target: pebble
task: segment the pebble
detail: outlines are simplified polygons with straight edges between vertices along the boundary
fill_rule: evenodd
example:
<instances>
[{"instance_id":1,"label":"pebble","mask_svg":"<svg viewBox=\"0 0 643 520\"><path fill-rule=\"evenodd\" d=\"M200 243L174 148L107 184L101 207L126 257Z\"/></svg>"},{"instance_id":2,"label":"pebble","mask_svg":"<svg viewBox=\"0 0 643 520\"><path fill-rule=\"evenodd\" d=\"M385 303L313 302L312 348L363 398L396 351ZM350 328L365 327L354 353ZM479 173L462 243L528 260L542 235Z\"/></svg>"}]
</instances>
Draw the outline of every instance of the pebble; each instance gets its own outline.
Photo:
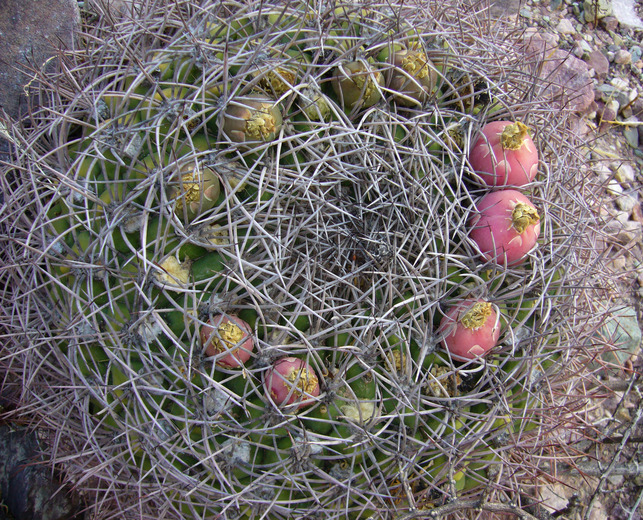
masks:
<instances>
[{"instance_id":1,"label":"pebble","mask_svg":"<svg viewBox=\"0 0 643 520\"><path fill-rule=\"evenodd\" d=\"M642 337L641 329L638 322L636 309L632 307L620 307L612 310L613 319L607 322L603 328L603 333L606 338L612 338L611 344L619 349L606 356L614 355L622 364L633 354L640 348Z\"/></svg>"},{"instance_id":2,"label":"pebble","mask_svg":"<svg viewBox=\"0 0 643 520\"><path fill-rule=\"evenodd\" d=\"M620 104L618 100L616 99L610 99L606 104L606 110L614 114L614 117L609 120L615 120L616 114L618 114L620 108ZM604 119L606 119L605 117L604 115Z\"/></svg>"},{"instance_id":3,"label":"pebble","mask_svg":"<svg viewBox=\"0 0 643 520\"><path fill-rule=\"evenodd\" d=\"M584 58L588 57L593 50L592 46L584 40L579 40L576 45L574 52L575 55L580 58ZM589 66L593 69L587 60L586 60Z\"/></svg>"},{"instance_id":4,"label":"pebble","mask_svg":"<svg viewBox=\"0 0 643 520\"><path fill-rule=\"evenodd\" d=\"M609 72L609 61L605 55L599 50L592 50L586 60L589 67L594 70L596 75L599 80L604 80Z\"/></svg>"},{"instance_id":5,"label":"pebble","mask_svg":"<svg viewBox=\"0 0 643 520\"><path fill-rule=\"evenodd\" d=\"M594 22L595 20L599 20L612 14L612 9L611 0L585 0L583 3L584 18L586 22Z\"/></svg>"},{"instance_id":6,"label":"pebble","mask_svg":"<svg viewBox=\"0 0 643 520\"><path fill-rule=\"evenodd\" d=\"M622 244L628 244L633 242L640 241L643 234L643 230L642 223L637 221L629 220L630 215L628 212L618 211L614 217L608 219L605 223L605 231L608 235L612 236L615 241Z\"/></svg>"},{"instance_id":7,"label":"pebble","mask_svg":"<svg viewBox=\"0 0 643 520\"><path fill-rule=\"evenodd\" d=\"M605 30L609 32L613 32L617 30L619 23L617 18L610 16L608 16L600 20L600 24Z\"/></svg>"},{"instance_id":8,"label":"pebble","mask_svg":"<svg viewBox=\"0 0 643 520\"><path fill-rule=\"evenodd\" d=\"M624 90L628 88L629 84L627 80L623 78L618 77L614 77L610 82L610 85L619 90Z\"/></svg>"},{"instance_id":9,"label":"pebble","mask_svg":"<svg viewBox=\"0 0 643 520\"><path fill-rule=\"evenodd\" d=\"M628 185L634 182L636 177L634 168L628 163L623 163L618 165L615 172L615 178L619 183L623 184Z\"/></svg>"},{"instance_id":10,"label":"pebble","mask_svg":"<svg viewBox=\"0 0 643 520\"><path fill-rule=\"evenodd\" d=\"M575 34L576 30L571 20L567 18L562 18L556 27L556 31L561 34Z\"/></svg>"},{"instance_id":11,"label":"pebble","mask_svg":"<svg viewBox=\"0 0 643 520\"><path fill-rule=\"evenodd\" d=\"M637 62L642 58L643 54L643 50L641 46L635 45L630 48L629 51L631 55L631 59L632 63L636 63Z\"/></svg>"},{"instance_id":12,"label":"pebble","mask_svg":"<svg viewBox=\"0 0 643 520\"><path fill-rule=\"evenodd\" d=\"M614 63L622 65L629 65L632 61L632 57L629 51L623 49L619 49L614 56Z\"/></svg>"},{"instance_id":13,"label":"pebble","mask_svg":"<svg viewBox=\"0 0 643 520\"><path fill-rule=\"evenodd\" d=\"M639 131L636 125L628 125L624 127L623 133L628 144L631 148L637 149L639 145ZM638 122L637 118L631 118L626 121L629 122Z\"/></svg>"},{"instance_id":14,"label":"pebble","mask_svg":"<svg viewBox=\"0 0 643 520\"><path fill-rule=\"evenodd\" d=\"M635 207L639 204L638 197L628 194L624 194L616 198L615 201L620 210L629 214L632 212Z\"/></svg>"},{"instance_id":15,"label":"pebble","mask_svg":"<svg viewBox=\"0 0 643 520\"><path fill-rule=\"evenodd\" d=\"M607 192L611 195L616 196L621 196L624 192L624 190L620 183L615 179L611 179L608 183L606 187Z\"/></svg>"}]
</instances>

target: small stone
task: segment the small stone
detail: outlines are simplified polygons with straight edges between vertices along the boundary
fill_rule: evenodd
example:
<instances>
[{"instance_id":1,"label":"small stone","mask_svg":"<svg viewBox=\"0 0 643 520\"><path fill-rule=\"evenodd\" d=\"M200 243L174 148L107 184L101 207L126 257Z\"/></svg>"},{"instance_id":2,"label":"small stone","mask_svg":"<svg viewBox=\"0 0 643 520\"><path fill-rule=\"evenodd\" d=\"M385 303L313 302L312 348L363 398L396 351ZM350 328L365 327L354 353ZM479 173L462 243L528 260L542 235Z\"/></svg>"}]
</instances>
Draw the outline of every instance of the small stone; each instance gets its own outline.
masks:
<instances>
[{"instance_id":1,"label":"small stone","mask_svg":"<svg viewBox=\"0 0 643 520\"><path fill-rule=\"evenodd\" d=\"M618 349L608 354L604 354L603 358L614 356L616 360L622 364L632 355L636 353L640 347L642 338L641 329L638 322L636 309L632 307L620 307L612 310L611 317L603 327L602 332L609 343Z\"/></svg>"},{"instance_id":2,"label":"small stone","mask_svg":"<svg viewBox=\"0 0 643 520\"><path fill-rule=\"evenodd\" d=\"M624 256L620 256L616 258L615 258L611 263L612 268L616 271L624 271L626 270L627 262L627 258Z\"/></svg>"},{"instance_id":3,"label":"small stone","mask_svg":"<svg viewBox=\"0 0 643 520\"><path fill-rule=\"evenodd\" d=\"M615 52L621 48L624 47L624 41L622 37L617 33L613 33L615 34L612 34L613 45L609 47Z\"/></svg>"},{"instance_id":4,"label":"small stone","mask_svg":"<svg viewBox=\"0 0 643 520\"><path fill-rule=\"evenodd\" d=\"M616 112L608 107L606 105L599 113L600 118L598 122L602 125L600 129L602 131L610 127L611 122L615 120L616 116Z\"/></svg>"},{"instance_id":5,"label":"small stone","mask_svg":"<svg viewBox=\"0 0 643 520\"><path fill-rule=\"evenodd\" d=\"M610 16L609 16L602 18L600 21L600 25L608 32L614 32L618 27L619 22L617 18Z\"/></svg>"},{"instance_id":6,"label":"small stone","mask_svg":"<svg viewBox=\"0 0 643 520\"><path fill-rule=\"evenodd\" d=\"M609 68L609 61L605 55L599 50L594 50L590 52L586 60L588 66L594 70L596 75L599 80L604 80L608 74Z\"/></svg>"},{"instance_id":7,"label":"small stone","mask_svg":"<svg viewBox=\"0 0 643 520\"><path fill-rule=\"evenodd\" d=\"M555 11L561 9L563 4L562 0L551 0L550 5L550 9L551 11Z\"/></svg>"},{"instance_id":8,"label":"small stone","mask_svg":"<svg viewBox=\"0 0 643 520\"><path fill-rule=\"evenodd\" d=\"M606 104L606 108L615 114L618 114L620 107L620 103L615 99L610 99Z\"/></svg>"},{"instance_id":9,"label":"small stone","mask_svg":"<svg viewBox=\"0 0 643 520\"><path fill-rule=\"evenodd\" d=\"M609 194L613 196L619 196L623 194L623 188L618 182L616 179L611 179L608 183L606 189Z\"/></svg>"},{"instance_id":10,"label":"small stone","mask_svg":"<svg viewBox=\"0 0 643 520\"><path fill-rule=\"evenodd\" d=\"M624 127L623 133L626 140L629 146L634 149L638 148L639 144L639 129L634 125L628 125ZM636 119L635 117L630 119Z\"/></svg>"},{"instance_id":11,"label":"small stone","mask_svg":"<svg viewBox=\"0 0 643 520\"><path fill-rule=\"evenodd\" d=\"M615 178L619 183L627 185L633 183L636 177L634 168L628 163L620 163L616 169L615 174Z\"/></svg>"},{"instance_id":12,"label":"small stone","mask_svg":"<svg viewBox=\"0 0 643 520\"><path fill-rule=\"evenodd\" d=\"M614 63L622 65L629 65L632 61L632 57L629 51L628 51L624 49L620 49L615 53L614 58Z\"/></svg>"},{"instance_id":13,"label":"small stone","mask_svg":"<svg viewBox=\"0 0 643 520\"><path fill-rule=\"evenodd\" d=\"M562 18L556 27L556 31L561 34L575 34L576 30L573 25L572 21L566 18Z\"/></svg>"},{"instance_id":14,"label":"small stone","mask_svg":"<svg viewBox=\"0 0 643 520\"><path fill-rule=\"evenodd\" d=\"M629 51L631 55L631 59L632 63L635 63L639 61L643 55L643 50L641 46L635 45L630 48Z\"/></svg>"},{"instance_id":15,"label":"small stone","mask_svg":"<svg viewBox=\"0 0 643 520\"><path fill-rule=\"evenodd\" d=\"M611 0L585 0L583 3L584 18L586 22L594 22L612 14L612 9Z\"/></svg>"},{"instance_id":16,"label":"small stone","mask_svg":"<svg viewBox=\"0 0 643 520\"><path fill-rule=\"evenodd\" d=\"M631 215L633 221L643 223L643 208L641 204L639 204L633 208Z\"/></svg>"},{"instance_id":17,"label":"small stone","mask_svg":"<svg viewBox=\"0 0 643 520\"><path fill-rule=\"evenodd\" d=\"M616 219L607 223L606 228L607 232L613 235L614 239L619 243L624 244L640 241L642 236L642 223L640 222L629 220L622 221ZM627 213L623 212L626 217Z\"/></svg>"},{"instance_id":18,"label":"small stone","mask_svg":"<svg viewBox=\"0 0 643 520\"><path fill-rule=\"evenodd\" d=\"M635 207L639 204L638 200L639 199L632 195L624 194L615 199L615 201L620 210L624 212L631 213Z\"/></svg>"},{"instance_id":19,"label":"small stone","mask_svg":"<svg viewBox=\"0 0 643 520\"><path fill-rule=\"evenodd\" d=\"M527 8L521 8L519 12L520 16L527 19L531 19L533 15L531 11Z\"/></svg>"},{"instance_id":20,"label":"small stone","mask_svg":"<svg viewBox=\"0 0 643 520\"><path fill-rule=\"evenodd\" d=\"M608 166L603 162L598 162L594 165L593 170L596 175L601 183L607 183L612 176L612 172Z\"/></svg>"},{"instance_id":21,"label":"small stone","mask_svg":"<svg viewBox=\"0 0 643 520\"><path fill-rule=\"evenodd\" d=\"M624 78L619 77L615 77L610 81L610 85L614 87L615 89L620 90L627 90L629 87L629 82Z\"/></svg>"}]
</instances>

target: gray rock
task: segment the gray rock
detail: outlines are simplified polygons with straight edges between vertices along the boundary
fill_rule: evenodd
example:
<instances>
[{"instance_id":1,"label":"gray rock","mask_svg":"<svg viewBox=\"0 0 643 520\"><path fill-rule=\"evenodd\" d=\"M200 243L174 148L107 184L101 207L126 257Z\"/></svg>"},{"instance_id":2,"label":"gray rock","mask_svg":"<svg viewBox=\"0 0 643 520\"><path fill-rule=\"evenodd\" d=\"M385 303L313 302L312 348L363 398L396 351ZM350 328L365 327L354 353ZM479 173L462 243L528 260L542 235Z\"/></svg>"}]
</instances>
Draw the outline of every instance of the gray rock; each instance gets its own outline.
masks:
<instances>
[{"instance_id":1,"label":"gray rock","mask_svg":"<svg viewBox=\"0 0 643 520\"><path fill-rule=\"evenodd\" d=\"M620 210L629 214L631 213L634 208L639 204L638 198L632 195L627 194L623 194L615 199L615 201Z\"/></svg>"},{"instance_id":2,"label":"gray rock","mask_svg":"<svg viewBox=\"0 0 643 520\"><path fill-rule=\"evenodd\" d=\"M636 14L635 7L636 0L612 0L612 9L614 16L618 19L619 23L643 30L643 20Z\"/></svg>"},{"instance_id":3,"label":"gray rock","mask_svg":"<svg viewBox=\"0 0 643 520\"><path fill-rule=\"evenodd\" d=\"M533 14L530 9L526 8L522 8L519 12L520 16L527 19L531 19L533 16Z\"/></svg>"},{"instance_id":4,"label":"gray rock","mask_svg":"<svg viewBox=\"0 0 643 520\"><path fill-rule=\"evenodd\" d=\"M635 308L631 307L621 307L613 309L611 318L605 324L602 329L602 334L606 339L615 349L610 353L603 356L608 361L616 361L622 365L634 354L638 351L641 345L642 338L641 329L637 317L637 312Z\"/></svg>"},{"instance_id":5,"label":"gray rock","mask_svg":"<svg viewBox=\"0 0 643 520\"><path fill-rule=\"evenodd\" d=\"M611 0L585 0L583 3L584 18L586 22L593 23L612 14L612 9Z\"/></svg>"},{"instance_id":6,"label":"gray rock","mask_svg":"<svg viewBox=\"0 0 643 520\"><path fill-rule=\"evenodd\" d=\"M623 134L629 146L634 149L638 148L639 144L639 135L638 128L635 124L631 125L624 126ZM635 123L639 122L635 118L630 118L627 122Z\"/></svg>"},{"instance_id":7,"label":"gray rock","mask_svg":"<svg viewBox=\"0 0 643 520\"><path fill-rule=\"evenodd\" d=\"M5 505L14 518L22 520L57 520L73 518L79 509L78 504L74 502L69 489L60 489L60 483L52 480L50 472L46 466L40 464L41 460L39 456L39 444L35 433L24 428L0 426L0 492Z\"/></svg>"},{"instance_id":8,"label":"gray rock","mask_svg":"<svg viewBox=\"0 0 643 520\"><path fill-rule=\"evenodd\" d=\"M34 67L54 67L55 63L48 61L59 48L73 48L73 35L78 25L79 14L76 0L31 0L27 2L23 0L1 0L0 5L0 54L0 105L12 118L17 118L26 113L28 100L23 91L24 86L28 84L32 77L28 71Z\"/></svg>"},{"instance_id":9,"label":"gray rock","mask_svg":"<svg viewBox=\"0 0 643 520\"><path fill-rule=\"evenodd\" d=\"M631 57L632 63L636 63L639 59L640 60L643 54L643 50L641 46L635 45L630 48L629 51L631 55Z\"/></svg>"},{"instance_id":10,"label":"gray rock","mask_svg":"<svg viewBox=\"0 0 643 520\"><path fill-rule=\"evenodd\" d=\"M618 113L618 108L629 105L631 101L630 98L630 90L621 89L609 84L602 84L595 89L600 96L600 99L606 103L616 102L618 106L617 111Z\"/></svg>"}]
</instances>

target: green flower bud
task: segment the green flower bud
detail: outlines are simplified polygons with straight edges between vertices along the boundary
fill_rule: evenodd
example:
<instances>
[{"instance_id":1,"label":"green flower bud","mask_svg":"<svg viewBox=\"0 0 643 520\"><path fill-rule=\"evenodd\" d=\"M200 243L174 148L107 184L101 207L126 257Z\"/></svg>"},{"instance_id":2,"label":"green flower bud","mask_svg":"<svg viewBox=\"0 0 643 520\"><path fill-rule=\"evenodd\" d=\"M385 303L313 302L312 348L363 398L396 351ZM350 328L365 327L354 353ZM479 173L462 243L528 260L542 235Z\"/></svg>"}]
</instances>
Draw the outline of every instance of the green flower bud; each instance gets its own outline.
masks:
<instances>
[{"instance_id":1,"label":"green flower bud","mask_svg":"<svg viewBox=\"0 0 643 520\"><path fill-rule=\"evenodd\" d=\"M390 75L390 87L395 93L395 100L398 105L409 107L420 105L426 102L436 86L437 80L437 75L433 65L422 50L416 49L404 49L395 51L391 57L392 68Z\"/></svg>"},{"instance_id":2,"label":"green flower bud","mask_svg":"<svg viewBox=\"0 0 643 520\"><path fill-rule=\"evenodd\" d=\"M383 76L381 72L375 69L364 60L347 62L337 67L331 82L333 89L343 107L347 110L351 110L354 108L367 108L376 104L381 98L381 91L379 87L383 85Z\"/></svg>"},{"instance_id":3,"label":"green flower bud","mask_svg":"<svg viewBox=\"0 0 643 520\"><path fill-rule=\"evenodd\" d=\"M223 112L221 128L225 135L233 142L248 145L252 148L252 143L270 142L276 139L281 129L283 120L281 112L277 104L272 100L260 94L253 94L237 98L231 101Z\"/></svg>"},{"instance_id":4,"label":"green flower bud","mask_svg":"<svg viewBox=\"0 0 643 520\"><path fill-rule=\"evenodd\" d=\"M194 219L214 206L219 196L220 190L220 181L212 169L193 162L185 165L178 172L178 178L171 183L167 194L171 199L175 199L175 213L181 218L188 222Z\"/></svg>"}]
</instances>

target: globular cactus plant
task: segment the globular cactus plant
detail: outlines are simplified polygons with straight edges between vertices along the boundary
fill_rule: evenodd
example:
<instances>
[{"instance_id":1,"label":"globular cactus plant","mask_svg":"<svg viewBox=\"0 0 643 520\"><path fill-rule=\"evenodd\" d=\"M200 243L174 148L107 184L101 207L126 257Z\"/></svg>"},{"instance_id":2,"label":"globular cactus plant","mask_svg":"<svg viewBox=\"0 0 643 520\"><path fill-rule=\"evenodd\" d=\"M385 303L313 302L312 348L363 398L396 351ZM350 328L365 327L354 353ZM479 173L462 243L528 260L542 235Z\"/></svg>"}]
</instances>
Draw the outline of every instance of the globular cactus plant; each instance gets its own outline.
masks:
<instances>
[{"instance_id":1,"label":"globular cactus plant","mask_svg":"<svg viewBox=\"0 0 643 520\"><path fill-rule=\"evenodd\" d=\"M535 94L535 77L513 43L486 33L482 19L463 13L456 4L446 9L394 7L388 4L169 2L142 4L136 19L91 18L78 51L63 57L57 78L41 77L43 105L14 134L16 149L10 200L20 230L39 312L28 320L34 346L13 355L29 368L29 391L44 422L59 429L55 460L64 460L69 477L86 493L96 518L385 518L449 504L453 513L466 517L467 498L524 504L535 479L553 468L539 463L553 434L573 424L575 378L593 353L591 306L578 296L589 249L584 239L588 201L564 115ZM521 187L539 211L540 238L519 265L483 257L470 234L477 201L490 190L467 161L467 151L486 122L511 119L528 122L540 154L539 177ZM493 338L463 357L444 348L458 323L447 320L448 310L475 298L494 314ZM22 298L16 308L33 308L34 302Z\"/></svg>"}]
</instances>

